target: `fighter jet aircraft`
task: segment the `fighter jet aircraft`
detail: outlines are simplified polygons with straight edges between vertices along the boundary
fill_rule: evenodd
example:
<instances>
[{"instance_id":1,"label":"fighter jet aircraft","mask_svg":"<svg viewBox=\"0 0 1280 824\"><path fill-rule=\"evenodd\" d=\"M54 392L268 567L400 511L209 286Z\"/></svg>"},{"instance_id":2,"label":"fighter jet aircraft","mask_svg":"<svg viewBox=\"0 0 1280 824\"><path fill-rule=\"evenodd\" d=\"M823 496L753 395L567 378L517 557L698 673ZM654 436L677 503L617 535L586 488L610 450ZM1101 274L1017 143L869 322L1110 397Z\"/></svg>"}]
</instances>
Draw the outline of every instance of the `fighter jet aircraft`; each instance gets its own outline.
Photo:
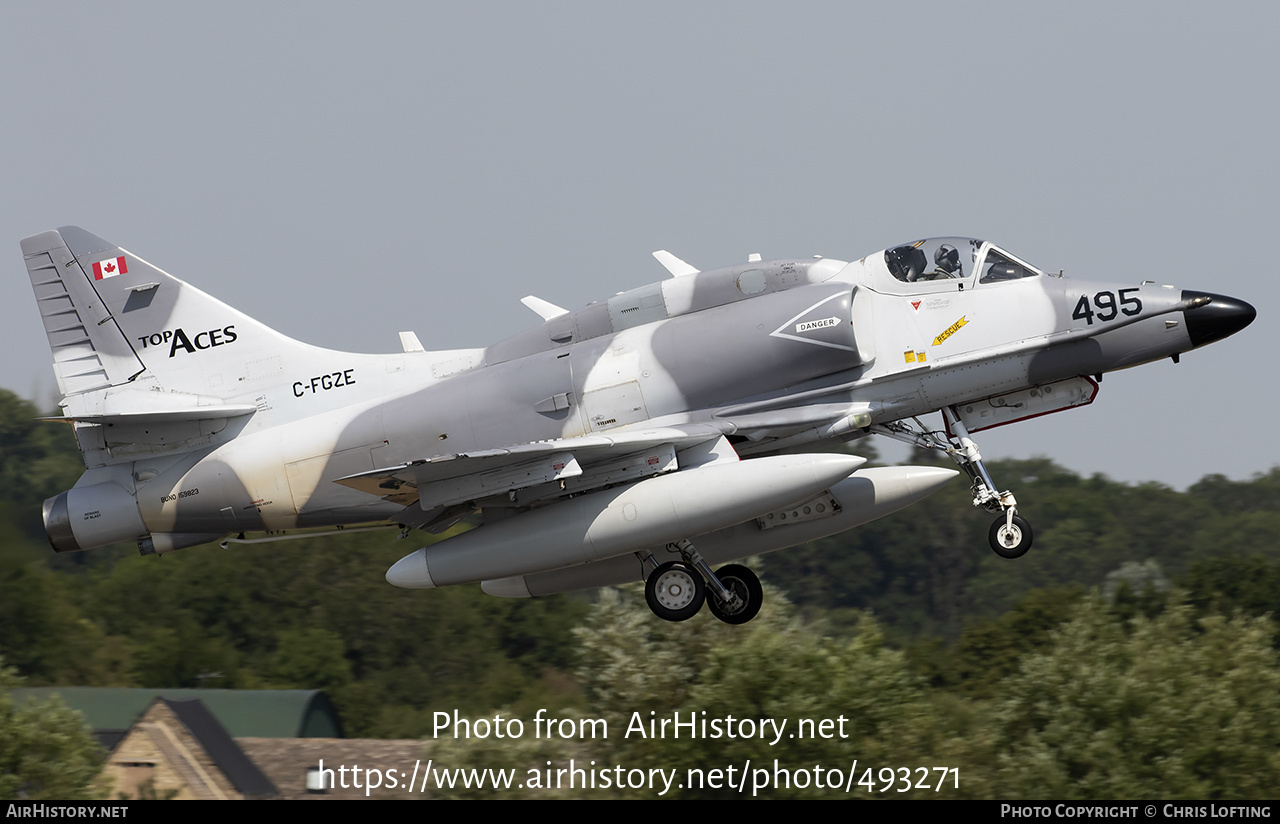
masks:
<instances>
[{"instance_id":1,"label":"fighter jet aircraft","mask_svg":"<svg viewBox=\"0 0 1280 824\"><path fill-rule=\"evenodd\" d=\"M667 620L687 620L705 604L726 623L748 622L760 609L762 586L748 567L710 565L789 547L865 523L926 497L958 473L938 467L867 467L842 447L849 441L875 433L948 454L971 482L974 504L999 514L989 530L993 550L1012 559L1029 550L1033 535L1012 493L995 484L970 433L1093 402L1102 373L1180 354L1228 336L1253 321L1254 307L1233 298L1150 283L1100 283L1049 275L992 243L972 238L933 238L890 247L853 262L822 258L761 261L701 272L666 251L653 253L671 277L568 312L532 295L522 300L543 322L488 348L430 352L402 331L402 353L371 355L331 351L291 340L107 241L72 226L23 239L22 248L51 348L66 421L71 422L88 469L72 489L44 502L44 523L55 551L83 550L128 540L150 555L211 542L276 540L365 525L442 533L466 517L478 526L408 554L386 573L394 586L424 588L478 582L493 596L523 597L643 580L653 613ZM931 432L918 417L940 410L946 426Z\"/></svg>"}]
</instances>

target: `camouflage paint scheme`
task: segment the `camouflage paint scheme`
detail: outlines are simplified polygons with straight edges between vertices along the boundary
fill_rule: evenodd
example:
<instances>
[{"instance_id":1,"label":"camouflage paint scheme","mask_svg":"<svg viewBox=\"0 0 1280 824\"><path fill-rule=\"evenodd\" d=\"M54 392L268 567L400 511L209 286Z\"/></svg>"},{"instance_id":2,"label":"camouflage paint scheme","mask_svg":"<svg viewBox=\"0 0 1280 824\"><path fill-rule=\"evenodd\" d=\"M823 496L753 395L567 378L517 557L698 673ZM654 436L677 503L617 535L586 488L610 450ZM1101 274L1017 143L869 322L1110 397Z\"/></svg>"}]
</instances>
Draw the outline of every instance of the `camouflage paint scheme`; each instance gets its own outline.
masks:
<instances>
[{"instance_id":1,"label":"camouflage paint scheme","mask_svg":"<svg viewBox=\"0 0 1280 824\"><path fill-rule=\"evenodd\" d=\"M695 536L703 557L719 561L782 548L849 528L921 499L956 473L931 467L858 468L862 460L838 453L842 442L874 433L947 450L975 484L975 502L1000 513L1012 528L1016 501L993 487L967 432L1091 402L1098 388L1091 376L1178 354L1229 335L1253 321L1254 308L1236 299L1153 284L1110 284L1050 276L991 244L970 238L933 238L884 250L852 262L818 259L759 261L702 272L665 252L654 253L672 277L569 312L533 297L524 300L544 322L487 348L426 352L405 332L403 353L371 355L326 350L291 340L107 241L72 226L26 238L21 244L52 349L64 416L73 423L88 470L72 490L45 502L45 521L55 550L78 550L134 539L145 554L251 534L382 522L439 532L477 510L484 525L429 549L430 575L408 557L388 574L393 583L419 587L484 580L486 590L501 595L539 594L645 578L654 554L674 558L678 540ZM942 409L947 433L918 432L905 421Z\"/></svg>"}]
</instances>

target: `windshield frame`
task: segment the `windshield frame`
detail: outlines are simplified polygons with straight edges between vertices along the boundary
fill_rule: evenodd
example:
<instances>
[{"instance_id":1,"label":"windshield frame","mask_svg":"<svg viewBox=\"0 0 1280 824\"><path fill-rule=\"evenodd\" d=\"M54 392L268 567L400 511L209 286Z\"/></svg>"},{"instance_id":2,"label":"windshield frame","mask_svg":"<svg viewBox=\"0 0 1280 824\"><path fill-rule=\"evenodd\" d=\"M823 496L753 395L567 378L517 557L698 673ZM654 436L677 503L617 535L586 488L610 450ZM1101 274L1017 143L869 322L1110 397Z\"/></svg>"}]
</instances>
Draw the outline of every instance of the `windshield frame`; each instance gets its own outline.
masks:
<instances>
[{"instance_id":1,"label":"windshield frame","mask_svg":"<svg viewBox=\"0 0 1280 824\"><path fill-rule=\"evenodd\" d=\"M1013 282L1036 277L1045 277L1046 273L1030 263L991 242L985 242L979 252L979 262L974 268L981 273L977 283L981 286L987 286L1002 283ZM988 265L992 251L1005 258L1016 266L1023 269L1024 273L1011 276L999 276L993 275Z\"/></svg>"}]
</instances>

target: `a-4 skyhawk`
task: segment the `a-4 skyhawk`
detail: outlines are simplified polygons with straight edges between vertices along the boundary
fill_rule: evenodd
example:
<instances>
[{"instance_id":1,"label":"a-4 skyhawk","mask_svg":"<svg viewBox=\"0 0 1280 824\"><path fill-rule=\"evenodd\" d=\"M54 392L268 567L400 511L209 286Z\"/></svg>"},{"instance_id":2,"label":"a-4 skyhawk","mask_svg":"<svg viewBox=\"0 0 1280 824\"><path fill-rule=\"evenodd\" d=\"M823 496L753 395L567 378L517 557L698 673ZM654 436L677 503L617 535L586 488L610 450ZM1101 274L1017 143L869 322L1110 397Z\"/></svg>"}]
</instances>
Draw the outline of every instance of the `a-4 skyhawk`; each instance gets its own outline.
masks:
<instances>
[{"instance_id":1,"label":"a-4 skyhawk","mask_svg":"<svg viewBox=\"0 0 1280 824\"><path fill-rule=\"evenodd\" d=\"M128 539L149 555L216 541L272 540L362 524L441 533L468 516L477 526L407 555L386 573L392 585L420 588L479 582L487 593L518 598L644 579L652 611L668 620L686 620L706 602L721 621L743 623L758 613L762 588L750 569L726 561L789 547L848 529L921 500L958 473L937 467L865 468L842 444L873 433L946 452L970 480L974 503L998 514L989 534L996 553L1017 558L1033 538L1012 494L992 482L971 432L1092 402L1102 373L1180 354L1237 332L1255 318L1254 308L1234 298L1152 284L1090 282L1051 276L987 241L938 237L889 248L852 262L821 258L761 261L701 272L666 252L654 253L672 277L572 311L526 296L542 324L486 348L427 352L412 333L401 332L402 352L376 355L330 351L291 340L116 246L75 227L25 238L22 248L54 357L65 420L72 422L88 470L72 489L44 502L44 523L56 551L84 550ZM946 428L928 432L917 417L941 410Z\"/></svg>"}]
</instances>

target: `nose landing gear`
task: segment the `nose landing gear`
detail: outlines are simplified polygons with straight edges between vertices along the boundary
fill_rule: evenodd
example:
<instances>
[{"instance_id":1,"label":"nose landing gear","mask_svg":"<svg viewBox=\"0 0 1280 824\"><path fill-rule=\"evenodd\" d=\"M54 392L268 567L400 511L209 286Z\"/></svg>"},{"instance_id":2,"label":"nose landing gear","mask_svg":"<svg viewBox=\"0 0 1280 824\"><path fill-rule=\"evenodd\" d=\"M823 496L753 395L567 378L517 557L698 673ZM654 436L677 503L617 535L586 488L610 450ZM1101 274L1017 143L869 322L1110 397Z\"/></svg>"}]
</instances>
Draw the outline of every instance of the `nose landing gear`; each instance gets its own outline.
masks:
<instances>
[{"instance_id":1,"label":"nose landing gear","mask_svg":"<svg viewBox=\"0 0 1280 824\"><path fill-rule=\"evenodd\" d=\"M762 605L763 591L758 577L747 567L736 564L727 565L714 572L689 540L667 545L668 551L678 552L683 560L657 564L651 553L637 553L648 572L645 585L646 602L655 615L665 620L675 622L687 620L697 614L705 601L717 619L729 624L744 624L756 617Z\"/></svg>"},{"instance_id":2,"label":"nose landing gear","mask_svg":"<svg viewBox=\"0 0 1280 824\"><path fill-rule=\"evenodd\" d=\"M898 422L872 427L875 432L918 447L945 451L970 479L974 505L1002 514L991 524L988 535L991 549L1004 558L1019 558L1032 547L1033 532L1028 522L1016 514L1018 505L1011 491L998 492L985 466L978 448L954 407L944 407L942 411L948 430L945 434L915 430L902 422Z\"/></svg>"}]
</instances>

